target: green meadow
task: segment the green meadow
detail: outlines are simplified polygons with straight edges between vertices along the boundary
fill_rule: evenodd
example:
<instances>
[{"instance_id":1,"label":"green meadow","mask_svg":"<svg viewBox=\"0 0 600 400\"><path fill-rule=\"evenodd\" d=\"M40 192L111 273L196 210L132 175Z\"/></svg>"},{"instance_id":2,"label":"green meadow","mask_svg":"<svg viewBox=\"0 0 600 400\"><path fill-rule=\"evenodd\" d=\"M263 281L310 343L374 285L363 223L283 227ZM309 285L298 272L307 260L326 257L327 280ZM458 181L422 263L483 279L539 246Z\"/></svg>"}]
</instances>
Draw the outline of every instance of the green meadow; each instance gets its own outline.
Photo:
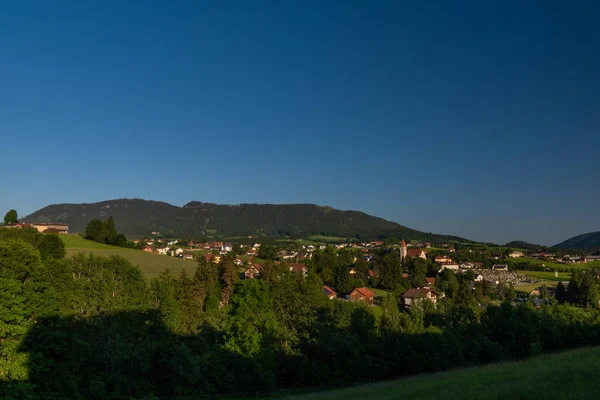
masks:
<instances>
[{"instance_id":1,"label":"green meadow","mask_svg":"<svg viewBox=\"0 0 600 400\"><path fill-rule=\"evenodd\" d=\"M138 266L146 277L151 278L157 276L166 269L170 269L171 273L177 276L185 269L189 276L194 273L197 265L194 261L186 260L170 256L144 252L139 250L111 246L84 239L80 236L76 235L59 235L65 244L68 256L80 253L92 253L99 256L106 256L117 255L125 257L133 264Z\"/></svg>"}]
</instances>

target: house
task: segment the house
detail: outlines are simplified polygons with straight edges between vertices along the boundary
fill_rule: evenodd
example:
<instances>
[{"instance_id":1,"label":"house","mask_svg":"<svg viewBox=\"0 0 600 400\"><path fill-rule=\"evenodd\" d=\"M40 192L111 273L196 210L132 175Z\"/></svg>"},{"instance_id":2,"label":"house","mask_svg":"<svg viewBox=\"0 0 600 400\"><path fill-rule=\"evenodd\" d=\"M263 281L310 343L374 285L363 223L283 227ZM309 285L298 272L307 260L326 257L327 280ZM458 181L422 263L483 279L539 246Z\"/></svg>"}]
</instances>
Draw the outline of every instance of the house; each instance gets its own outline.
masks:
<instances>
[{"instance_id":1,"label":"house","mask_svg":"<svg viewBox=\"0 0 600 400\"><path fill-rule=\"evenodd\" d=\"M292 264L288 264L288 267L291 272L300 273L303 275L301 276L306 276L307 272L307 269L305 264L298 263L294 263Z\"/></svg>"},{"instance_id":2,"label":"house","mask_svg":"<svg viewBox=\"0 0 600 400\"><path fill-rule=\"evenodd\" d=\"M374 278L379 277L379 273L376 271L372 269L369 269L368 274L368 278Z\"/></svg>"},{"instance_id":3,"label":"house","mask_svg":"<svg viewBox=\"0 0 600 400\"><path fill-rule=\"evenodd\" d=\"M494 264L492 268L493 270L498 271L508 271L508 265L506 264Z\"/></svg>"},{"instance_id":4,"label":"house","mask_svg":"<svg viewBox=\"0 0 600 400\"><path fill-rule=\"evenodd\" d=\"M155 245L154 244L154 240L149 240L145 243L149 246Z\"/></svg>"},{"instance_id":5,"label":"house","mask_svg":"<svg viewBox=\"0 0 600 400\"><path fill-rule=\"evenodd\" d=\"M182 254L182 258L185 260L192 260L194 259L194 255L192 251L184 251Z\"/></svg>"},{"instance_id":6,"label":"house","mask_svg":"<svg viewBox=\"0 0 600 400\"><path fill-rule=\"evenodd\" d=\"M41 232L52 233L68 233L68 229L69 225L68 224L52 223L32 223L31 225L39 231L37 232L43 233Z\"/></svg>"},{"instance_id":7,"label":"house","mask_svg":"<svg viewBox=\"0 0 600 400\"><path fill-rule=\"evenodd\" d=\"M439 264L444 263L453 262L452 258L449 257L445 255L439 255L434 258L434 262Z\"/></svg>"},{"instance_id":8,"label":"house","mask_svg":"<svg viewBox=\"0 0 600 400\"><path fill-rule=\"evenodd\" d=\"M474 282L479 282L483 281L483 275L479 274L475 277Z\"/></svg>"},{"instance_id":9,"label":"house","mask_svg":"<svg viewBox=\"0 0 600 400\"><path fill-rule=\"evenodd\" d=\"M524 256L524 254L522 252L518 251L514 251L507 255L511 258L520 258Z\"/></svg>"},{"instance_id":10,"label":"house","mask_svg":"<svg viewBox=\"0 0 600 400\"><path fill-rule=\"evenodd\" d=\"M165 255L169 252L170 248L168 247L164 247L166 248L159 248L156 250L158 254Z\"/></svg>"},{"instance_id":11,"label":"house","mask_svg":"<svg viewBox=\"0 0 600 400\"><path fill-rule=\"evenodd\" d=\"M355 275L357 272L355 268L354 267L350 267L349 272L350 275Z\"/></svg>"},{"instance_id":12,"label":"house","mask_svg":"<svg viewBox=\"0 0 600 400\"><path fill-rule=\"evenodd\" d=\"M256 248L250 248L246 253L246 255L251 256L255 256L257 255L257 251Z\"/></svg>"},{"instance_id":13,"label":"house","mask_svg":"<svg viewBox=\"0 0 600 400\"><path fill-rule=\"evenodd\" d=\"M427 259L425 250L418 248L414 248L416 249L408 249L406 253L408 257Z\"/></svg>"},{"instance_id":14,"label":"house","mask_svg":"<svg viewBox=\"0 0 600 400\"><path fill-rule=\"evenodd\" d=\"M481 262L464 262L459 265L460 270L461 269L482 269L484 264Z\"/></svg>"},{"instance_id":15,"label":"house","mask_svg":"<svg viewBox=\"0 0 600 400\"><path fill-rule=\"evenodd\" d=\"M325 285L323 287L323 291L326 296L330 299L333 299L337 297L337 293L330 287Z\"/></svg>"},{"instance_id":16,"label":"house","mask_svg":"<svg viewBox=\"0 0 600 400\"><path fill-rule=\"evenodd\" d=\"M427 284L426 288L430 288L434 286L435 284L435 278L431 277L426 277L426 280Z\"/></svg>"},{"instance_id":17,"label":"house","mask_svg":"<svg viewBox=\"0 0 600 400\"><path fill-rule=\"evenodd\" d=\"M367 303L368 304L373 304L374 302L375 293L365 287L360 287L362 288L357 288L352 291L347 297L350 301L363 301Z\"/></svg>"},{"instance_id":18,"label":"house","mask_svg":"<svg viewBox=\"0 0 600 400\"><path fill-rule=\"evenodd\" d=\"M584 262L600 261L600 253L594 253L590 255L585 257L584 260Z\"/></svg>"},{"instance_id":19,"label":"house","mask_svg":"<svg viewBox=\"0 0 600 400\"><path fill-rule=\"evenodd\" d=\"M205 253L204 255L207 262L220 263L221 259L221 256L216 254L209 253Z\"/></svg>"},{"instance_id":20,"label":"house","mask_svg":"<svg viewBox=\"0 0 600 400\"><path fill-rule=\"evenodd\" d=\"M244 274L246 280L247 279L253 279L259 277L261 273L262 269L262 265L258 264L252 264L252 265L248 267Z\"/></svg>"},{"instance_id":21,"label":"house","mask_svg":"<svg viewBox=\"0 0 600 400\"><path fill-rule=\"evenodd\" d=\"M178 256L181 256L183 254L184 250L182 248L178 248L175 250L175 254Z\"/></svg>"},{"instance_id":22,"label":"house","mask_svg":"<svg viewBox=\"0 0 600 400\"><path fill-rule=\"evenodd\" d=\"M224 243L222 243L220 247L220 251L225 252L231 252L233 248L233 247L232 243L226 242Z\"/></svg>"},{"instance_id":23,"label":"house","mask_svg":"<svg viewBox=\"0 0 600 400\"><path fill-rule=\"evenodd\" d=\"M502 254L493 254L489 257L492 259L497 260L502 258Z\"/></svg>"},{"instance_id":24,"label":"house","mask_svg":"<svg viewBox=\"0 0 600 400\"><path fill-rule=\"evenodd\" d=\"M447 261L449 262L442 262L438 264L441 266L440 272L446 269L448 269L454 271L458 271L459 269L459 265L456 263L452 261Z\"/></svg>"},{"instance_id":25,"label":"house","mask_svg":"<svg viewBox=\"0 0 600 400\"><path fill-rule=\"evenodd\" d=\"M152 247L148 246L147 246L142 249L145 253L146 252L152 253L154 251Z\"/></svg>"},{"instance_id":26,"label":"house","mask_svg":"<svg viewBox=\"0 0 600 400\"><path fill-rule=\"evenodd\" d=\"M424 300L428 300L435 304L436 304L438 293L434 290L430 288L412 288L405 292L402 296L404 306L408 308L414 306L421 307Z\"/></svg>"},{"instance_id":27,"label":"house","mask_svg":"<svg viewBox=\"0 0 600 400\"><path fill-rule=\"evenodd\" d=\"M243 261L240 259L236 259L235 258L234 263L237 266L241 266L243 265Z\"/></svg>"}]
</instances>

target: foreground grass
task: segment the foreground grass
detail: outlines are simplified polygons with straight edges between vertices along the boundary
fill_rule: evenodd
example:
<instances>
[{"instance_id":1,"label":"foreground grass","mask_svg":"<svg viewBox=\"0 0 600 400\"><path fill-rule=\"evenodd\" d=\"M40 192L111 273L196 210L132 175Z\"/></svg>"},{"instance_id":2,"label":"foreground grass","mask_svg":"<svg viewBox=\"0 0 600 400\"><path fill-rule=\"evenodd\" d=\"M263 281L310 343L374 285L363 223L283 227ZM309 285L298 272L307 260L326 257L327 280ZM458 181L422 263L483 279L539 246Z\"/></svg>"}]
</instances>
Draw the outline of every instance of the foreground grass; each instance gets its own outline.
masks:
<instances>
[{"instance_id":1,"label":"foreground grass","mask_svg":"<svg viewBox=\"0 0 600 400\"><path fill-rule=\"evenodd\" d=\"M600 355L600 348L587 348L567 352L543 356L519 362L511 362L426 375L381 383L369 384L350 388L299 395L289 395L276 398L283 399L317 400L326 399L336 400L365 399L379 400L406 399L417 400L434 399L438 400L463 399L524 399L528 400L542 398L565 399L587 399L598 398L596 383L600 376L600 370L597 366Z\"/></svg>"},{"instance_id":2,"label":"foreground grass","mask_svg":"<svg viewBox=\"0 0 600 400\"><path fill-rule=\"evenodd\" d=\"M172 274L178 276L184 268L189 276L195 272L197 266L196 262L168 256L149 253L134 249L122 248L99 243L85 239L77 235L59 235L65 244L67 255L71 256L78 253L92 253L99 256L106 256L117 255L125 257L133 264L138 266L146 277L151 278L155 277L167 269L170 269Z\"/></svg>"}]
</instances>

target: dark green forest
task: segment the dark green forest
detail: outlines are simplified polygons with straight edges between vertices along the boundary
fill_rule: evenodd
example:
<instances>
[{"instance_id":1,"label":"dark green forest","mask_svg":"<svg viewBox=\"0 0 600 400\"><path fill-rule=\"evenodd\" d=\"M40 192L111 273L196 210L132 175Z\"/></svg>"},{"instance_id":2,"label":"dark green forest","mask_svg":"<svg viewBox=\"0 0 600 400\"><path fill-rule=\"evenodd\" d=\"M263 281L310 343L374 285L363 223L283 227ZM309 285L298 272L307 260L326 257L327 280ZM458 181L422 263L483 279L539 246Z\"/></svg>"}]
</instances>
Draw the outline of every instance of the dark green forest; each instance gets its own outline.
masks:
<instances>
[{"instance_id":1,"label":"dark green forest","mask_svg":"<svg viewBox=\"0 0 600 400\"><path fill-rule=\"evenodd\" d=\"M200 260L194 275L173 276L167 272L148 282L137 267L117 256L106 258L82 254L66 259L54 235L42 235L31 229L0 229L0 399L123 399L270 391L278 389L332 386L437 371L504 360L517 360L542 353L583 346L600 344L600 314L596 308L582 308L554 301L536 310L531 303L515 306L507 301L498 306L480 307L486 288L473 290L447 270L438 279L447 296L434 307L430 304L402 311L397 294L402 285L416 285L429 273L427 261L402 264L392 252L377 255L374 266L380 271L380 286L392 288L392 294L380 300L379 307L326 298L322 284L329 281L341 292L360 282L349 282L339 274L349 261L361 272L374 267L345 253L336 256L331 250L318 253L310 264L307 277L289 271L283 264L265 263L260 279L242 280L232 258L226 257L219 265ZM511 292L499 296L511 301ZM401 271L410 271L411 277L404 278Z\"/></svg>"}]
</instances>

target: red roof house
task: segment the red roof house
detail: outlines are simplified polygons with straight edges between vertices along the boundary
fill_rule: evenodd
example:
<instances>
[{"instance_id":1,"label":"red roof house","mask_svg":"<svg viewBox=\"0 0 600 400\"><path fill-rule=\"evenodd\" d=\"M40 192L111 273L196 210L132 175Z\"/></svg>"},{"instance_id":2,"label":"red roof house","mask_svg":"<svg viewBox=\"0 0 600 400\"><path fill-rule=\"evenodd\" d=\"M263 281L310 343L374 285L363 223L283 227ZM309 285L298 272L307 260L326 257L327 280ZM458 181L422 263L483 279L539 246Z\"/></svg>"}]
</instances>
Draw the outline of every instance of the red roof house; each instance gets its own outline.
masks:
<instances>
[{"instance_id":1,"label":"red roof house","mask_svg":"<svg viewBox=\"0 0 600 400\"><path fill-rule=\"evenodd\" d=\"M335 299L333 298L337 297L337 294L331 287L324 285L323 287L323 291L326 296L330 299Z\"/></svg>"},{"instance_id":2,"label":"red roof house","mask_svg":"<svg viewBox=\"0 0 600 400\"><path fill-rule=\"evenodd\" d=\"M360 287L362 288L357 288L352 291L348 297L350 301L363 301L367 303L368 304L373 304L374 302L374 298L376 294L372 291L365 287Z\"/></svg>"}]
</instances>

